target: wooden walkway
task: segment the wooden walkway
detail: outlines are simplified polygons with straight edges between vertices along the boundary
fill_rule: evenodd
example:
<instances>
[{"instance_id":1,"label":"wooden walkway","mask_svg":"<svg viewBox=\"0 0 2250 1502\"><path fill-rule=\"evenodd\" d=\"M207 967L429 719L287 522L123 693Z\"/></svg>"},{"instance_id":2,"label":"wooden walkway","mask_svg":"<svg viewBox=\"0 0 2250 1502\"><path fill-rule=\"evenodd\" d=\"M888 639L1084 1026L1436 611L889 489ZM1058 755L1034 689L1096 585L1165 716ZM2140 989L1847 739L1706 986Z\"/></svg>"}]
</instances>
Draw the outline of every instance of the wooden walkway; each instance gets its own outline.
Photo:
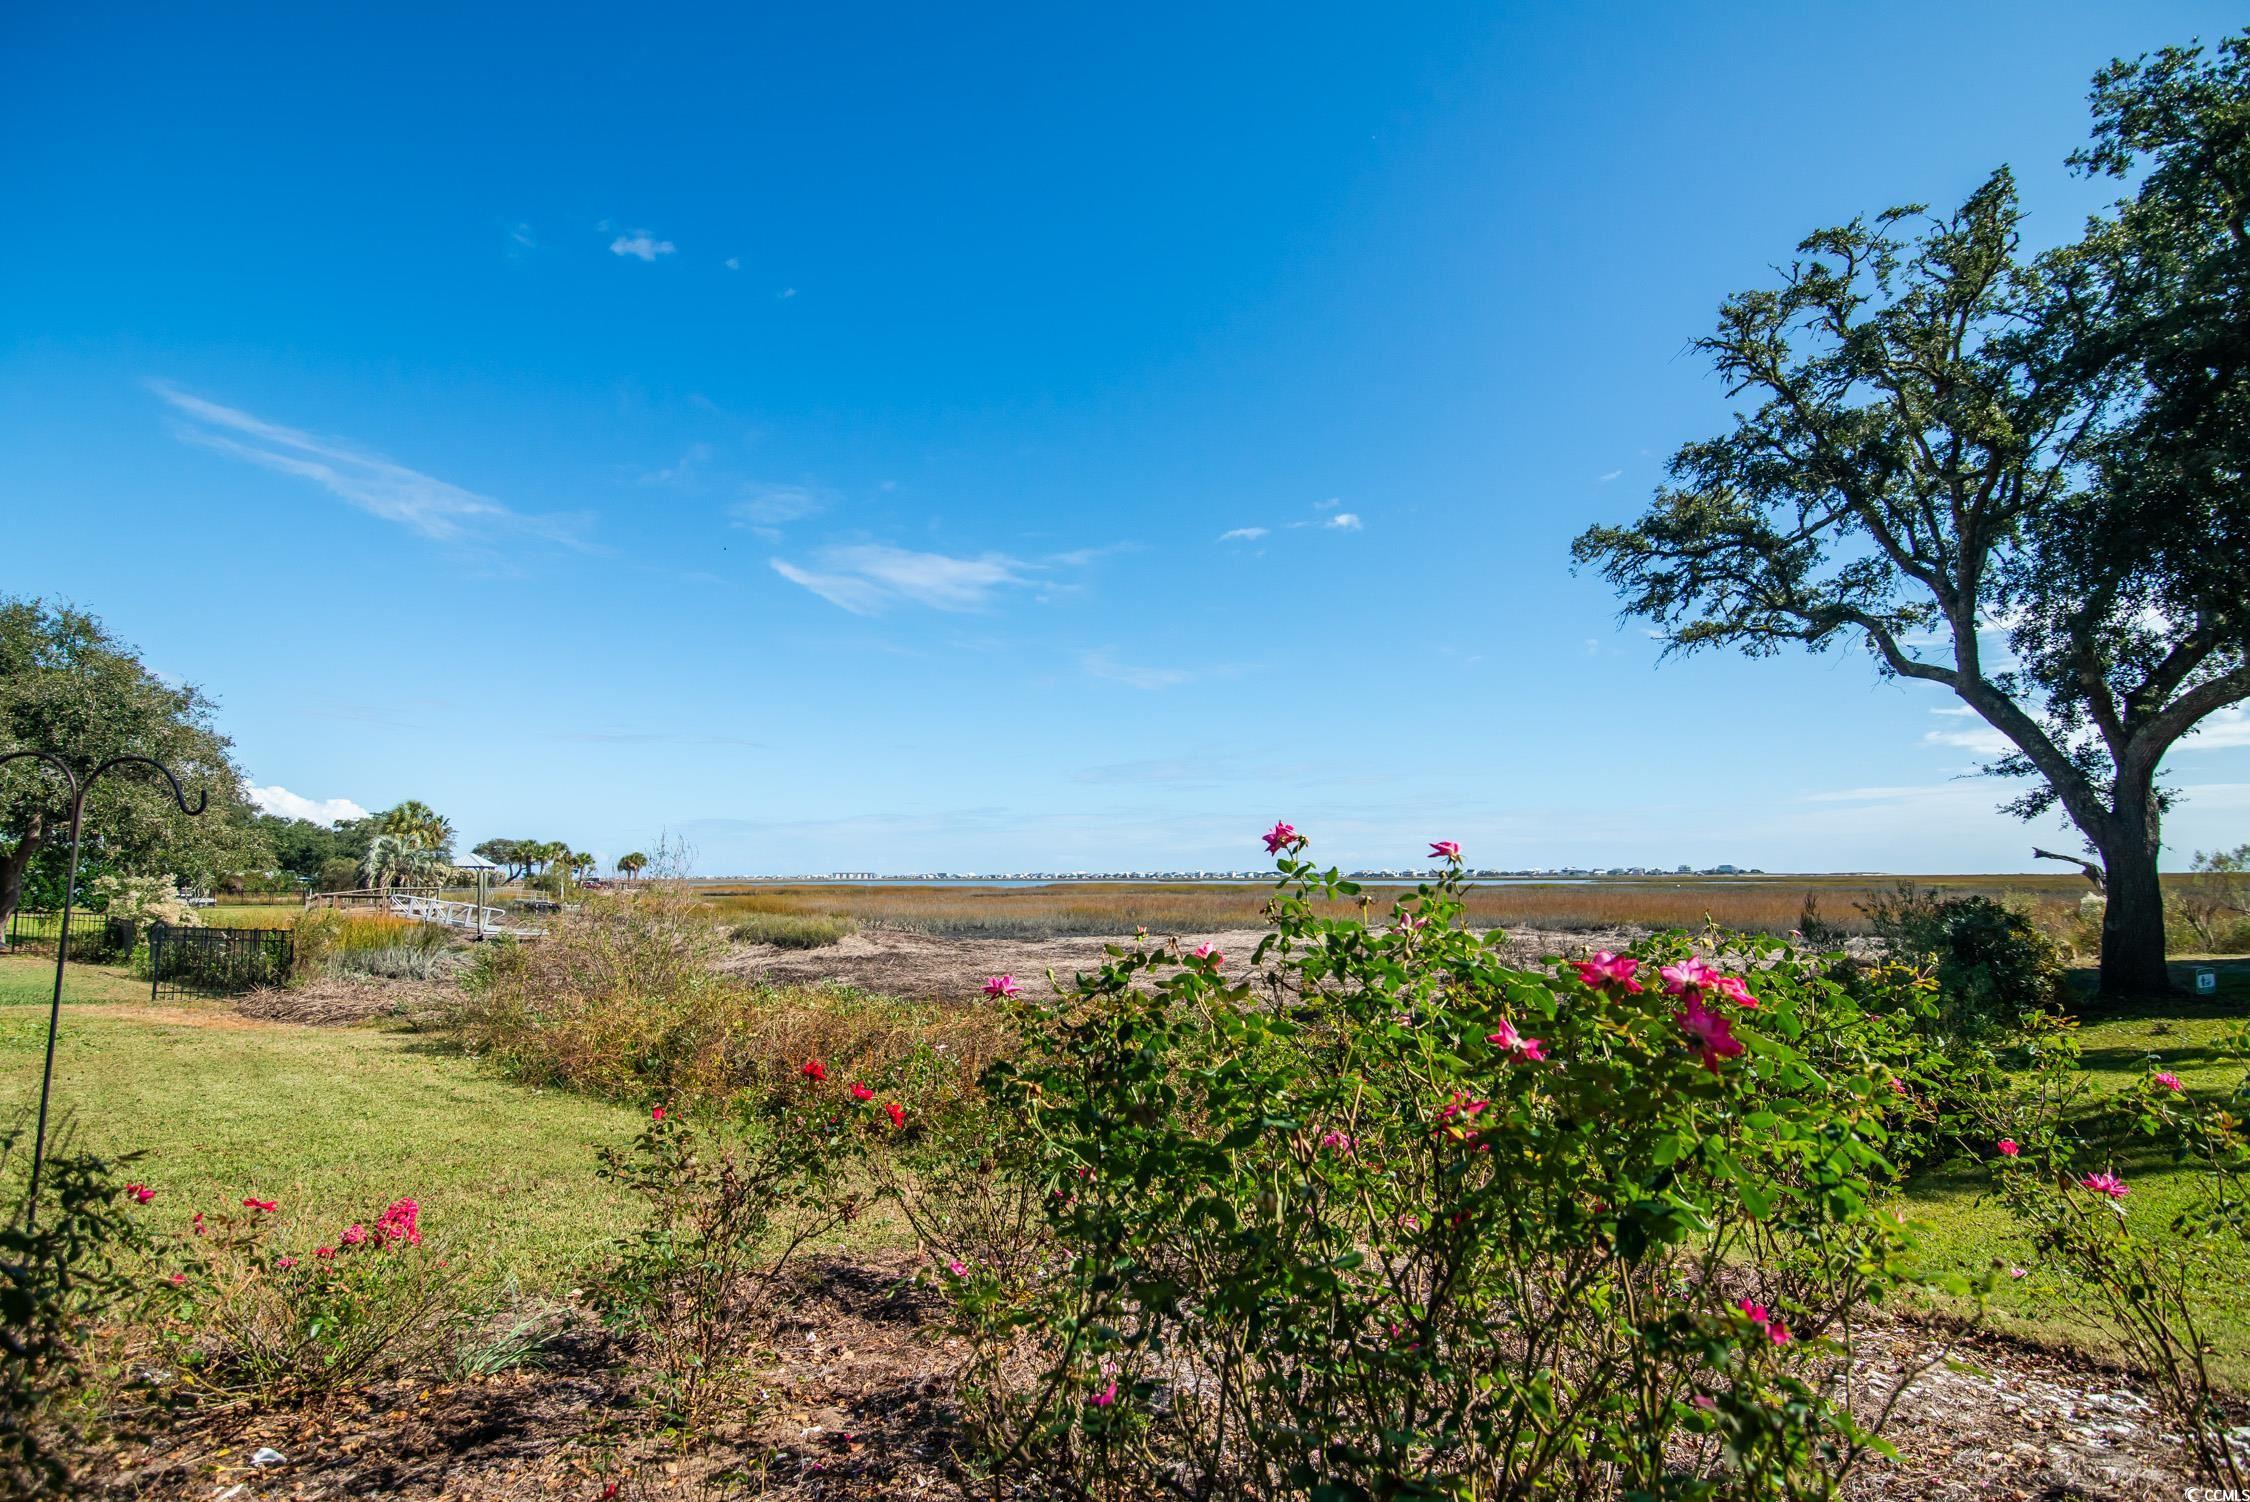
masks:
<instances>
[{"instance_id":1,"label":"wooden walkway","mask_svg":"<svg viewBox=\"0 0 2250 1502\"><path fill-rule=\"evenodd\" d=\"M410 892L365 890L361 891L313 894L307 898L307 907L322 906L341 911L377 911L432 924L480 937L499 936L518 938L542 937L544 928L515 923L509 910Z\"/></svg>"}]
</instances>

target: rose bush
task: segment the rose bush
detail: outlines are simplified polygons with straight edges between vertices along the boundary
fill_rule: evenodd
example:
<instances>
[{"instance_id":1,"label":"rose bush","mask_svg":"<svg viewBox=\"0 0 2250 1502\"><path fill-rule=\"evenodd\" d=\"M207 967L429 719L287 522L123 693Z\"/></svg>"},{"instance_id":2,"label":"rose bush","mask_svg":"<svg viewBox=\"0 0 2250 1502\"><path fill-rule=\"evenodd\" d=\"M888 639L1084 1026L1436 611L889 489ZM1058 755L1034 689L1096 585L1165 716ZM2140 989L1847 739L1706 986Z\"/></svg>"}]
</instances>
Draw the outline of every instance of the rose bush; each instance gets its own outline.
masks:
<instances>
[{"instance_id":1,"label":"rose bush","mask_svg":"<svg viewBox=\"0 0 2250 1502\"><path fill-rule=\"evenodd\" d=\"M1458 845L1432 844L1445 869L1380 916L1354 884L1303 859L1304 836L1278 825L1274 928L1247 965L1208 948L1124 947L1055 999L1010 1001L1024 1047L984 1076L997 1123L959 1155L980 1174L1013 1173L1039 1215L1031 1250L983 1259L951 1245L931 1248L975 1346L966 1410L1001 1470L1054 1492L1106 1497L1233 1494L1312 1498L1631 1494L1672 1497L1825 1495L1880 1439L1880 1421L1827 1378L1856 1352L1859 1312L1911 1278L1909 1233L1891 1207L1887 1142L1913 1099L1910 996L1888 1008L1769 940L1732 938L1726 968L1676 934L1633 952L1527 972L1462 923Z\"/></svg>"},{"instance_id":2,"label":"rose bush","mask_svg":"<svg viewBox=\"0 0 2250 1502\"><path fill-rule=\"evenodd\" d=\"M716 1405L739 1397L750 1343L791 1295L786 1275L804 1245L858 1218L866 1200L853 1178L870 1142L897 1136L910 1120L903 1105L858 1082L831 1081L826 1063L815 1057L800 1064L794 1087L743 1095L726 1108L651 1106L646 1125L629 1149L603 1149L601 1174L631 1191L647 1209L643 1223L618 1243L593 1292L608 1324L634 1342L655 1381L649 1396L665 1421L683 1434L694 1434Z\"/></svg>"},{"instance_id":3,"label":"rose bush","mask_svg":"<svg viewBox=\"0 0 2250 1502\"><path fill-rule=\"evenodd\" d=\"M159 1330L191 1395L263 1403L306 1401L435 1365L450 1355L467 1319L456 1269L424 1247L418 1202L402 1197L363 1221L344 1224L314 1243L288 1237L278 1228L279 1201L251 1196L216 1214L193 1211L188 1227L160 1260L160 1288L170 1299Z\"/></svg>"},{"instance_id":4,"label":"rose bush","mask_svg":"<svg viewBox=\"0 0 2250 1502\"><path fill-rule=\"evenodd\" d=\"M2234 1405L2215 1374L2213 1285L2236 1274L2250 1223L2250 1141L2243 1124L2250 1111L2250 1076L2239 1077L2231 1093L2211 1098L2188 1090L2174 1073L2148 1069L2130 1090L2100 1102L2081 1066L2076 1023L2043 1013L2026 1018L2020 1045L2025 1066L1984 1098L1983 1133L1968 1146L1989 1164L2004 1202L2029 1233L2044 1265L2070 1289L2074 1304L2110 1334L2179 1434L2200 1475L2222 1488L2250 1491L2250 1467L2239 1445ZM2113 1158L2088 1142L2087 1124L2105 1120L2166 1148L2189 1197L2160 1232L2128 1217L2133 1187ZM2239 1059L2250 1047L2239 1031L2224 1051Z\"/></svg>"}]
</instances>

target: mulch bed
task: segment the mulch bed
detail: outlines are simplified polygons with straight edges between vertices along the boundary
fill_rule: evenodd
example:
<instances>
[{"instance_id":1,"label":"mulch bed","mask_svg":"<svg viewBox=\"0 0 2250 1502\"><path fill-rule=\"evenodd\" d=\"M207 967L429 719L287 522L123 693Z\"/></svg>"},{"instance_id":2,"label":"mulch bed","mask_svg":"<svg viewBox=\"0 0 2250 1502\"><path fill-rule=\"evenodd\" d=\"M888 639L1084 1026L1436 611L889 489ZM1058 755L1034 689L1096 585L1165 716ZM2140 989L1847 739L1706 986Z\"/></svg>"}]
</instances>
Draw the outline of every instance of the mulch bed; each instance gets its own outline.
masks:
<instances>
[{"instance_id":1,"label":"mulch bed","mask_svg":"<svg viewBox=\"0 0 2250 1502\"><path fill-rule=\"evenodd\" d=\"M581 1314L551 1349L545 1367L430 1388L396 1385L309 1411L149 1418L142 1434L106 1445L80 1467L85 1496L230 1502L286 1498L390 1497L495 1502L540 1498L910 1498L965 1502L972 1494L957 1462L950 1375L962 1353L943 1331L935 1293L916 1283L911 1253L816 1260L804 1269L802 1299L777 1328L750 1412L685 1453L654 1433L634 1396L626 1353ZM2181 1447L2164 1433L2143 1396L2116 1370L1989 1336L1900 1323L1883 1332L1859 1381L1879 1388L1890 1372L1917 1364L1932 1340L1954 1340L1954 1364L1926 1373L1902 1402L1890 1432L1903 1463L1870 1462L1845 1495L1880 1502L1937 1499L2177 1498L2190 1478ZM261 1447L286 1459L255 1465Z\"/></svg>"},{"instance_id":2,"label":"mulch bed","mask_svg":"<svg viewBox=\"0 0 2250 1502\"><path fill-rule=\"evenodd\" d=\"M458 992L447 982L388 979L365 976L338 975L321 977L299 986L259 988L234 999L235 1011L257 1020L318 1026L348 1026L384 1018L404 1018L441 1009Z\"/></svg>"}]
</instances>

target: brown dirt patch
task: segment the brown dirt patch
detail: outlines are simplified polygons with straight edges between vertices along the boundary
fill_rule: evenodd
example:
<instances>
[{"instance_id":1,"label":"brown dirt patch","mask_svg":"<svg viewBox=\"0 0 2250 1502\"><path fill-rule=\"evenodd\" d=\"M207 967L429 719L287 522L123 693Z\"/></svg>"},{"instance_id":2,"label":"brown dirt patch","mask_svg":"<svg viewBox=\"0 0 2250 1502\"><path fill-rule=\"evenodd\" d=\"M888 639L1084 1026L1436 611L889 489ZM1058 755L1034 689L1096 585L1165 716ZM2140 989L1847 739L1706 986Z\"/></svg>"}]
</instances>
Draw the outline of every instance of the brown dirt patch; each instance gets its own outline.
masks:
<instances>
[{"instance_id":1,"label":"brown dirt patch","mask_svg":"<svg viewBox=\"0 0 2250 1502\"><path fill-rule=\"evenodd\" d=\"M511 1502L561 1497L646 1499L772 1496L829 1500L916 1497L951 1502L970 1497L955 1461L951 1375L961 1353L944 1331L935 1295L914 1281L915 1257L905 1252L814 1261L804 1269L802 1301L776 1328L753 1408L688 1453L654 1435L634 1399L628 1354L580 1314L542 1369L429 1388L395 1386L317 1410L233 1417L190 1416L84 1458L81 1493L111 1498L253 1499L373 1496ZM1890 1431L1902 1462L1869 1461L1844 1494L1871 1502L2174 1498L2193 1477L2135 1384L2114 1370L1984 1335L1950 1336L1920 1325L1896 1325L1878 1335L1855 1385L1879 1398L1900 1371L1922 1366L1934 1342L1955 1339L1953 1364L1924 1373L1902 1401ZM252 1464L261 1446L288 1457L280 1464Z\"/></svg>"},{"instance_id":2,"label":"brown dirt patch","mask_svg":"<svg viewBox=\"0 0 2250 1502\"><path fill-rule=\"evenodd\" d=\"M364 976L325 976L297 987L255 989L236 1000L235 1011L260 1020L318 1026L349 1026L381 1018L406 1018L443 1008L455 989L443 982L384 979Z\"/></svg>"},{"instance_id":3,"label":"brown dirt patch","mask_svg":"<svg viewBox=\"0 0 2250 1502\"><path fill-rule=\"evenodd\" d=\"M1010 973L1026 988L1038 984L1051 969L1066 986L1073 974L1099 968L1107 945L1132 943L1130 936L1022 940L933 936L904 929L869 927L819 949L795 950L760 944L736 946L722 966L729 972L775 986L837 984L913 1000L959 1001L976 996L989 976ZM1510 930L1505 947L1519 963L1532 963L1549 954L1578 955L1602 948L1620 949L1639 935L1628 930L1576 932ZM1209 941L1232 961L1246 966L1266 929L1229 929L1175 936L1184 949Z\"/></svg>"}]
</instances>

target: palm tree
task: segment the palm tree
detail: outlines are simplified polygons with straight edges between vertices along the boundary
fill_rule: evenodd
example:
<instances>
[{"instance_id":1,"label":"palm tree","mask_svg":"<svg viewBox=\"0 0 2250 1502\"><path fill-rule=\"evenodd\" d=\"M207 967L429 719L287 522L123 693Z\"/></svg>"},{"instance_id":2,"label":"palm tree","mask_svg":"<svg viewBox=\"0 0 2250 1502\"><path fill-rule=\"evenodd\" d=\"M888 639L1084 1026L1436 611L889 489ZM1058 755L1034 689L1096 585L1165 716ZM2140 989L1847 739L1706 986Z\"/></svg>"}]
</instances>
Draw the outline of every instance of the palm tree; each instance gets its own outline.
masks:
<instances>
[{"instance_id":1,"label":"palm tree","mask_svg":"<svg viewBox=\"0 0 2250 1502\"><path fill-rule=\"evenodd\" d=\"M406 848L396 836L380 833L370 841L360 865L360 878L366 887L379 891L386 889L398 877Z\"/></svg>"},{"instance_id":2,"label":"palm tree","mask_svg":"<svg viewBox=\"0 0 2250 1502\"><path fill-rule=\"evenodd\" d=\"M620 857L615 864L616 870L630 881L638 877L639 873L648 866L648 857L643 853L636 851Z\"/></svg>"},{"instance_id":3,"label":"palm tree","mask_svg":"<svg viewBox=\"0 0 2250 1502\"><path fill-rule=\"evenodd\" d=\"M361 864L361 877L367 886L379 891L401 882L411 885L430 884L445 867L447 858L436 851L411 844L398 835L380 834L371 840Z\"/></svg>"},{"instance_id":4,"label":"palm tree","mask_svg":"<svg viewBox=\"0 0 2250 1502\"><path fill-rule=\"evenodd\" d=\"M379 834L395 838L408 847L430 851L449 859L455 831L451 823L428 805L418 800L408 799L379 816L377 828Z\"/></svg>"}]
</instances>

